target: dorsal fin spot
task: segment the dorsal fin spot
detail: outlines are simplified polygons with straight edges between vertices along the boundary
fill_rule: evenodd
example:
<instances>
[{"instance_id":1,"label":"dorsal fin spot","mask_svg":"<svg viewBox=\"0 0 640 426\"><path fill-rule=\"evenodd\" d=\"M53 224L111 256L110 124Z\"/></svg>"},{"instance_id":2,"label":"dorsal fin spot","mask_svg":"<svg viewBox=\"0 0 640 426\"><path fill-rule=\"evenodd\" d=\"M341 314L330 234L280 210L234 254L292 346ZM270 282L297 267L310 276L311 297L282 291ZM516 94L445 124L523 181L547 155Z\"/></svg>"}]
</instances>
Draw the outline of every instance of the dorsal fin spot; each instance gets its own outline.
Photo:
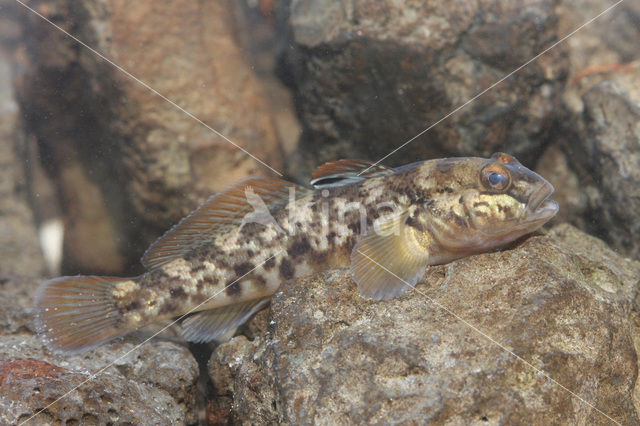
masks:
<instances>
[{"instance_id":1,"label":"dorsal fin spot","mask_svg":"<svg viewBox=\"0 0 640 426\"><path fill-rule=\"evenodd\" d=\"M393 169L380 165L375 165L369 161L350 159L340 160L326 163L318 167L312 174L312 179L310 183L316 188L324 188L348 185L362 181L366 179L386 175L390 175L395 173Z\"/></svg>"}]
</instances>

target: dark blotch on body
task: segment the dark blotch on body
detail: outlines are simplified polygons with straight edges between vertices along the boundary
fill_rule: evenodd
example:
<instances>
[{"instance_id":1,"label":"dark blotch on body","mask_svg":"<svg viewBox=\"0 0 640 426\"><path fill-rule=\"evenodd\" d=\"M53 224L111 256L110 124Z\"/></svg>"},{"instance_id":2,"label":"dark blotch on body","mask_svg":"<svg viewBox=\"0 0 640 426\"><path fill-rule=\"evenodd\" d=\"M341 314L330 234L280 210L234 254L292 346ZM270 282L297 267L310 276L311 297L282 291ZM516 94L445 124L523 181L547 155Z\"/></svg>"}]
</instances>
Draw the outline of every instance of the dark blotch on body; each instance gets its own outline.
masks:
<instances>
[{"instance_id":1,"label":"dark blotch on body","mask_svg":"<svg viewBox=\"0 0 640 426\"><path fill-rule=\"evenodd\" d=\"M243 262L237 265L234 265L234 271L238 278L243 276L247 274L254 269L255 265L254 265L250 262Z\"/></svg>"},{"instance_id":2,"label":"dark blotch on body","mask_svg":"<svg viewBox=\"0 0 640 426\"><path fill-rule=\"evenodd\" d=\"M309 241L307 237L302 237L293 241L293 242L288 250L288 254L294 258L301 256L309 252L311 248Z\"/></svg>"},{"instance_id":3,"label":"dark blotch on body","mask_svg":"<svg viewBox=\"0 0 640 426\"><path fill-rule=\"evenodd\" d=\"M202 271L206 269L206 267L202 264L198 264L193 266L192 265L191 272L193 273L197 273Z\"/></svg>"},{"instance_id":4,"label":"dark blotch on body","mask_svg":"<svg viewBox=\"0 0 640 426\"><path fill-rule=\"evenodd\" d=\"M448 193L453 193L454 191L452 188L447 186L447 187L435 189L437 190L435 192L439 194Z\"/></svg>"},{"instance_id":5,"label":"dark blotch on body","mask_svg":"<svg viewBox=\"0 0 640 426\"><path fill-rule=\"evenodd\" d=\"M279 268L279 272L281 277L286 280L293 278L294 274L294 268L290 261L286 258L282 260L282 261Z\"/></svg>"},{"instance_id":6,"label":"dark blotch on body","mask_svg":"<svg viewBox=\"0 0 640 426\"><path fill-rule=\"evenodd\" d=\"M405 224L408 226L415 228L420 231L424 231L425 229L423 225L416 219L417 215L417 214L412 215L414 216L410 216L406 219Z\"/></svg>"},{"instance_id":7,"label":"dark blotch on body","mask_svg":"<svg viewBox=\"0 0 640 426\"><path fill-rule=\"evenodd\" d=\"M261 287L265 287L267 283L265 278L263 276L259 275L254 278L255 282Z\"/></svg>"},{"instance_id":8,"label":"dark blotch on body","mask_svg":"<svg viewBox=\"0 0 640 426\"><path fill-rule=\"evenodd\" d=\"M330 231L327 235L327 240L330 245L334 245L335 243L334 239L335 240L337 235L335 231Z\"/></svg>"},{"instance_id":9,"label":"dark blotch on body","mask_svg":"<svg viewBox=\"0 0 640 426\"><path fill-rule=\"evenodd\" d=\"M125 310L128 312L137 310L140 306L140 303L137 301L133 301L131 302L125 306Z\"/></svg>"},{"instance_id":10,"label":"dark blotch on body","mask_svg":"<svg viewBox=\"0 0 640 426\"><path fill-rule=\"evenodd\" d=\"M159 314L162 315L176 312L178 309L178 304L173 301L167 301L169 302L165 303L160 307Z\"/></svg>"},{"instance_id":11,"label":"dark blotch on body","mask_svg":"<svg viewBox=\"0 0 640 426\"><path fill-rule=\"evenodd\" d=\"M182 288L173 288L171 289L170 290L170 295L173 297L182 298L186 298L187 294L185 292Z\"/></svg>"},{"instance_id":12,"label":"dark blotch on body","mask_svg":"<svg viewBox=\"0 0 640 426\"><path fill-rule=\"evenodd\" d=\"M227 286L226 285L225 291L228 296L231 297L239 296L241 294L242 290L240 284L240 282L233 282L233 283Z\"/></svg>"},{"instance_id":13,"label":"dark blotch on body","mask_svg":"<svg viewBox=\"0 0 640 426\"><path fill-rule=\"evenodd\" d=\"M467 222L460 216L456 214L453 214L451 215L453 220L459 228L467 228Z\"/></svg>"}]
</instances>

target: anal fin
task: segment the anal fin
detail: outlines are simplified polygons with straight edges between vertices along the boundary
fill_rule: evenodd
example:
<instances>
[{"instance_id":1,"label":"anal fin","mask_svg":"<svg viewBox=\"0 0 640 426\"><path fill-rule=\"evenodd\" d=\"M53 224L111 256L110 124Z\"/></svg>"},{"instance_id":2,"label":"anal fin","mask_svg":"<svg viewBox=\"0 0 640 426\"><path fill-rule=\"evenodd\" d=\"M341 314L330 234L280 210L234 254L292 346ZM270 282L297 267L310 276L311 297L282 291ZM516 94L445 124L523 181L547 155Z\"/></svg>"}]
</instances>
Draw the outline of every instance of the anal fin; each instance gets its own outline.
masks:
<instances>
[{"instance_id":1,"label":"anal fin","mask_svg":"<svg viewBox=\"0 0 640 426\"><path fill-rule=\"evenodd\" d=\"M210 310L203 311L187 318L182 323L182 334L185 340L195 343L205 343L214 340L220 341L230 337L231 332L248 320L253 315L267 305L271 298L267 297L234 304Z\"/></svg>"}]
</instances>

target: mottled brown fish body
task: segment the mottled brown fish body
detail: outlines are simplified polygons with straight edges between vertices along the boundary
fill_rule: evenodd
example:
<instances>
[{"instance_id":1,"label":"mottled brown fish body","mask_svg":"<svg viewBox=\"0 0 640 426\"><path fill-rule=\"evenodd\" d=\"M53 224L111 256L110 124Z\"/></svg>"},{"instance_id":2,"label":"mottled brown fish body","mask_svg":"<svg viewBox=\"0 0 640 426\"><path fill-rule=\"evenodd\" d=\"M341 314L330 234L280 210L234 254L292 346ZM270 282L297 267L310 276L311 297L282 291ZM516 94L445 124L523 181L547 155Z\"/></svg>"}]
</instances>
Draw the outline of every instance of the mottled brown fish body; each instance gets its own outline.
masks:
<instances>
[{"instance_id":1,"label":"mottled brown fish body","mask_svg":"<svg viewBox=\"0 0 640 426\"><path fill-rule=\"evenodd\" d=\"M506 154L497 154L490 158L452 158L426 161L392 169L356 160L344 160L323 165L314 174L311 189L273 178L249 178L211 198L150 247L142 260L149 272L132 279L104 277L63 277L44 283L38 297L38 328L48 346L55 350L68 353L79 352L158 320L199 312L182 321L183 334L187 340L201 342L225 338L254 313L266 305L282 282L332 268L350 265L353 277L363 297L377 300L388 299L404 293L422 277L426 267L498 247L538 228L557 212L557 204L547 199L554 189L550 184Z\"/></svg>"}]
</instances>

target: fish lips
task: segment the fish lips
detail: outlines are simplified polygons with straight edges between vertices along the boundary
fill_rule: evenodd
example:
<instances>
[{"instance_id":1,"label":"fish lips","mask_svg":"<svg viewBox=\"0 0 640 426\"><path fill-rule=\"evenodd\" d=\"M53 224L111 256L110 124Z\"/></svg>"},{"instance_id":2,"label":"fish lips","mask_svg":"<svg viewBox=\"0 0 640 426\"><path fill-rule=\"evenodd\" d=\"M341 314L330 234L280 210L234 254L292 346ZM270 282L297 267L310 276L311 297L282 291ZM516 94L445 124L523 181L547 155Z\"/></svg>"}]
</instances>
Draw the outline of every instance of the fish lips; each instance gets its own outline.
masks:
<instances>
[{"instance_id":1,"label":"fish lips","mask_svg":"<svg viewBox=\"0 0 640 426\"><path fill-rule=\"evenodd\" d=\"M526 213L523 218L523 223L540 222L544 223L552 218L559 211L559 205L555 201L547 199L554 193L554 188L550 183L545 181L541 186L530 195L527 202Z\"/></svg>"}]
</instances>

